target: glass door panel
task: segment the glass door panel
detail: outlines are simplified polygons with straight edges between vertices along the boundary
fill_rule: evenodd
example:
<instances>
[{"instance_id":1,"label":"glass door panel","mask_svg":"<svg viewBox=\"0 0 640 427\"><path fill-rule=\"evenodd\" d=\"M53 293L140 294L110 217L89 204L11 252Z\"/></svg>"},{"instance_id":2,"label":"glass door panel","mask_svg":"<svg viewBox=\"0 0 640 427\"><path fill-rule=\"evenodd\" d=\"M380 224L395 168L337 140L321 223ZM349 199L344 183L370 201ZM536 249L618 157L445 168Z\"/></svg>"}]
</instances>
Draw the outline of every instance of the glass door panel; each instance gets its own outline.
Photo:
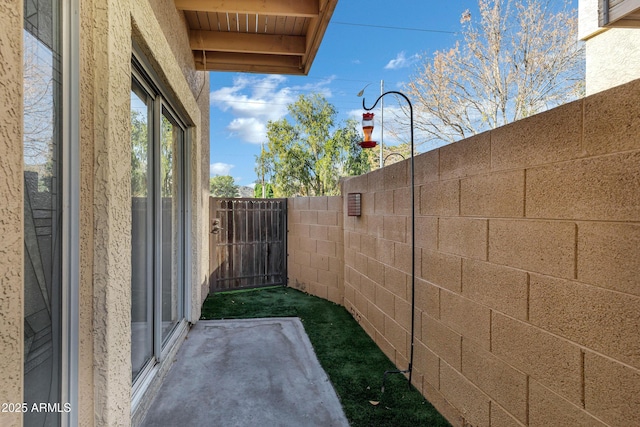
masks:
<instances>
[{"instance_id":1,"label":"glass door panel","mask_svg":"<svg viewBox=\"0 0 640 427\"><path fill-rule=\"evenodd\" d=\"M134 81L131 94L131 180L132 210L131 251L132 270L131 293L131 344L132 378L136 377L153 355L153 299L152 250L153 202L150 179L152 163L150 153L152 131L152 100L140 86Z\"/></svg>"},{"instance_id":2,"label":"glass door panel","mask_svg":"<svg viewBox=\"0 0 640 427\"><path fill-rule=\"evenodd\" d=\"M161 261L162 317L162 340L166 339L173 328L183 316L182 309L182 241L182 172L181 168L183 137L183 131L167 111L163 110L161 121L160 174L160 186L162 202L161 213Z\"/></svg>"}]
</instances>

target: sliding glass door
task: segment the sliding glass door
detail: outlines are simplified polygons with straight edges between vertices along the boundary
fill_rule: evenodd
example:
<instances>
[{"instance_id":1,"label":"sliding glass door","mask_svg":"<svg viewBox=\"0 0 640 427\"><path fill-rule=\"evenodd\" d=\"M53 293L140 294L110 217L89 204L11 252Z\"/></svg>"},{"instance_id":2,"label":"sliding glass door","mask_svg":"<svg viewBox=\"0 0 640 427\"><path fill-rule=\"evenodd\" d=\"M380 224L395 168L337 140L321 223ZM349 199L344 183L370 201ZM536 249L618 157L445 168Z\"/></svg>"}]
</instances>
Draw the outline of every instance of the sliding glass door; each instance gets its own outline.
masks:
<instances>
[{"instance_id":1,"label":"sliding glass door","mask_svg":"<svg viewBox=\"0 0 640 427\"><path fill-rule=\"evenodd\" d=\"M153 278L152 270L153 260L152 244L153 236L152 159L151 155L153 130L153 104L151 96L138 84L134 81L132 85L131 98L131 136L132 150L131 154L132 238L131 254L132 258L131 328L132 373L134 378L138 375L144 366L151 358L153 354Z\"/></svg>"},{"instance_id":2,"label":"sliding glass door","mask_svg":"<svg viewBox=\"0 0 640 427\"><path fill-rule=\"evenodd\" d=\"M166 99L140 63L134 57L131 97L131 154L132 236L131 253L132 259L131 344L132 376L134 383L161 358L163 350L178 325L184 320L185 288L184 266L185 240L184 212L185 208L185 127Z\"/></svg>"}]
</instances>

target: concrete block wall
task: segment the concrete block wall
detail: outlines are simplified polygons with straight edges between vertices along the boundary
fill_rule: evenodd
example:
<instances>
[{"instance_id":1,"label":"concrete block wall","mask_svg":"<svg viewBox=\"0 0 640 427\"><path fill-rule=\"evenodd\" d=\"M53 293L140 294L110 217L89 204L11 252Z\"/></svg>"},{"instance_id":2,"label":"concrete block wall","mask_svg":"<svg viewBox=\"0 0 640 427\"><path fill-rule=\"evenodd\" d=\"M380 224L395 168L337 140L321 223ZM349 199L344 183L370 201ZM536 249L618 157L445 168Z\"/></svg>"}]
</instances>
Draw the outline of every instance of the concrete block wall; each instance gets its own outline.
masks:
<instances>
[{"instance_id":1,"label":"concrete block wall","mask_svg":"<svg viewBox=\"0 0 640 427\"><path fill-rule=\"evenodd\" d=\"M640 158L640 81L636 81L415 157L416 226L415 337L412 383L456 426L640 425ZM343 183L344 213L348 193L362 193L362 217L344 217L344 305L399 369L407 369L410 351L411 291L410 177L408 160L347 181ZM292 221L299 224L295 245L310 254L317 246L305 222ZM291 275L294 282L308 255L293 255L301 264ZM314 216L311 201L302 207L305 217Z\"/></svg>"},{"instance_id":2,"label":"concrete block wall","mask_svg":"<svg viewBox=\"0 0 640 427\"><path fill-rule=\"evenodd\" d=\"M344 280L343 217L341 196L325 197L300 197L288 199L288 270L289 286L296 288L339 304L343 304Z\"/></svg>"}]
</instances>

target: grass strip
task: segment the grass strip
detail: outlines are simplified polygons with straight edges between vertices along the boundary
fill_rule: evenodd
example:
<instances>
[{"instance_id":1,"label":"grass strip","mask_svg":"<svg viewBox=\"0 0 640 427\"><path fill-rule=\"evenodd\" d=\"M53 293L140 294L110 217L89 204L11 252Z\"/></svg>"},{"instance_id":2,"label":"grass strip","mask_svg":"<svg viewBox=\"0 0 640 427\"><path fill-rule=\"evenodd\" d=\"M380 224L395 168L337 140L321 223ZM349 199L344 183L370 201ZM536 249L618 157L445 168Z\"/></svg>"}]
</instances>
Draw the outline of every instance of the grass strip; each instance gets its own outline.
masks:
<instances>
[{"instance_id":1,"label":"grass strip","mask_svg":"<svg viewBox=\"0 0 640 427\"><path fill-rule=\"evenodd\" d=\"M273 317L300 317L320 363L330 379L339 397L351 427L403 427L430 426L437 427L450 425L414 387L409 387L407 379L401 374L388 375L385 386L385 392L381 393L382 378L385 371L397 369L352 317L344 307L290 288L280 287L237 292L227 292L210 295L203 304L201 319L235 319Z\"/></svg>"}]
</instances>

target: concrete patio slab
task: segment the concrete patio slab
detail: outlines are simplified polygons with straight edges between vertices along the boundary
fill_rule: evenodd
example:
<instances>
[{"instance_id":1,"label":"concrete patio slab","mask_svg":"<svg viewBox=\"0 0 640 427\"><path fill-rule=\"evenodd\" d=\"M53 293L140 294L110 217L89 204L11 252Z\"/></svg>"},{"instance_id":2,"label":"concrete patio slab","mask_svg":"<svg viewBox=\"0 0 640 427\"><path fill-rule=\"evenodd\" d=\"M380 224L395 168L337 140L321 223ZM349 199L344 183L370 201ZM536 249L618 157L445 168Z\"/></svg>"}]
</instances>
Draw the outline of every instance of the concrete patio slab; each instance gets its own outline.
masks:
<instances>
[{"instance_id":1,"label":"concrete patio slab","mask_svg":"<svg viewBox=\"0 0 640 427\"><path fill-rule=\"evenodd\" d=\"M164 426L266 427L349 426L337 396L326 374L319 363L299 318L255 319L200 321L192 328L177 355L176 360L143 421L143 426L153 427Z\"/></svg>"}]
</instances>

